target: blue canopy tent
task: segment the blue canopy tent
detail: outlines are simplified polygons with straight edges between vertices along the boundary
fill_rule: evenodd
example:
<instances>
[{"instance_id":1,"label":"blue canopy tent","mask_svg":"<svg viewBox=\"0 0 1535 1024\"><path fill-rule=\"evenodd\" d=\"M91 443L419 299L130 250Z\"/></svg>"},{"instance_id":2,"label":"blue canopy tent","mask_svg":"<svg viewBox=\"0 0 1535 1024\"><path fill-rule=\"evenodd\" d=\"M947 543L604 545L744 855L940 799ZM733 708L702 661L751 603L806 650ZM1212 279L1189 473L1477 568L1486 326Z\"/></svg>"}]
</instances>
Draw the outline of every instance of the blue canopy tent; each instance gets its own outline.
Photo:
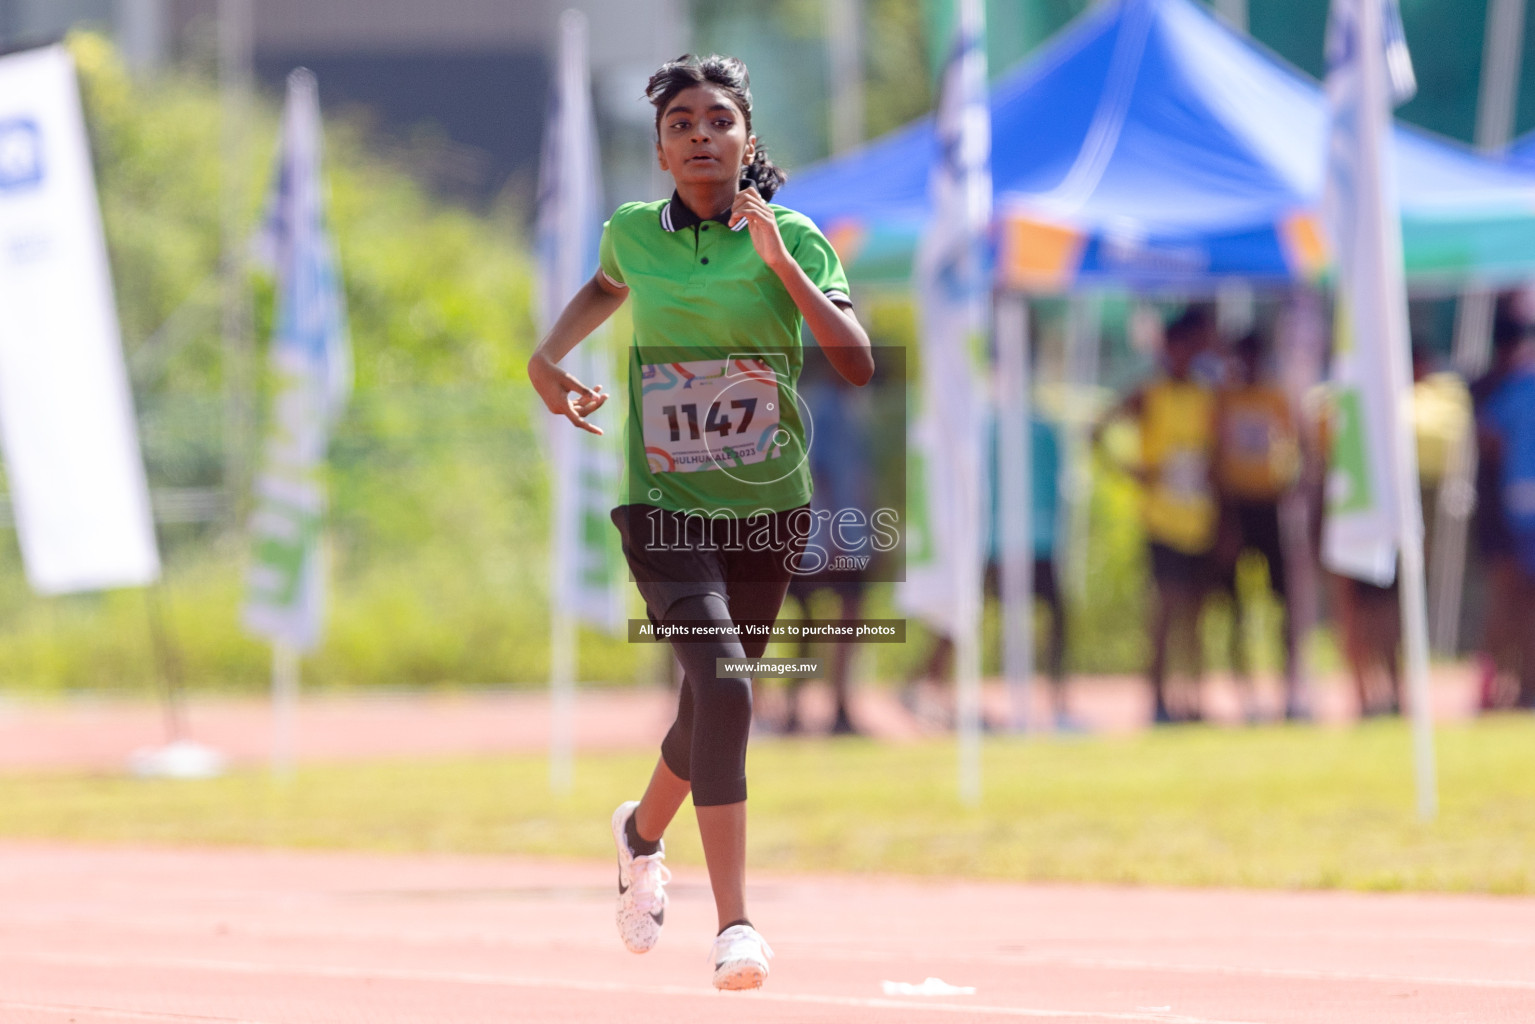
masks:
<instances>
[{"instance_id":1,"label":"blue canopy tent","mask_svg":"<svg viewBox=\"0 0 1535 1024\"><path fill-rule=\"evenodd\" d=\"M1092 8L1024 63L994 83L991 98L998 280L1011 288L1045 294L1095 287L1197 292L1230 278L1275 285L1325 276L1329 250L1319 223L1328 114L1322 88L1187 0L1119 0ZM1486 158L1420 130L1398 125L1395 137L1407 272L1415 285L1493 284L1535 275L1535 173ZM927 177L935 140L930 116L847 154L793 174L781 201L811 216L831 238L854 276L865 281L905 281L929 212Z\"/></svg>"},{"instance_id":2,"label":"blue canopy tent","mask_svg":"<svg viewBox=\"0 0 1535 1024\"><path fill-rule=\"evenodd\" d=\"M1514 140L1505 152L1505 158L1509 163L1521 168L1535 171L1535 132L1530 132Z\"/></svg>"}]
</instances>

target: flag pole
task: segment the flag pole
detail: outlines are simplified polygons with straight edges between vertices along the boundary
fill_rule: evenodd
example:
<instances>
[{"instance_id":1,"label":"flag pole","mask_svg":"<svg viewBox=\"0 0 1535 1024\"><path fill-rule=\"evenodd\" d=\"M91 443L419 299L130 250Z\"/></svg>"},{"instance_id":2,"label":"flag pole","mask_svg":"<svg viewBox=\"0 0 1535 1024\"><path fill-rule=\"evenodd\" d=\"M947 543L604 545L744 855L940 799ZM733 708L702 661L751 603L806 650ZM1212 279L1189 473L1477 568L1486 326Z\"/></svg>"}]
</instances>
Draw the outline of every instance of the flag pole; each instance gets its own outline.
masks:
<instances>
[{"instance_id":1,"label":"flag pole","mask_svg":"<svg viewBox=\"0 0 1535 1024\"><path fill-rule=\"evenodd\" d=\"M295 768L296 734L296 704L300 678L300 663L299 652L291 643L278 639L272 643L272 696L273 724L271 772L280 781L292 780Z\"/></svg>"},{"instance_id":2,"label":"flag pole","mask_svg":"<svg viewBox=\"0 0 1535 1024\"><path fill-rule=\"evenodd\" d=\"M981 0L959 0L952 45L939 88L936 135L928 179L933 208L916 255L914 275L922 321L920 390L922 411L912 433L920 457L910 540L915 544L899 596L904 609L927 620L954 644L958 795L963 804L976 805L981 797L980 728L980 629L987 487L984 452L987 426L982 374L987 373L991 302L988 232L991 224L990 127L986 95L984 12Z\"/></svg>"},{"instance_id":3,"label":"flag pole","mask_svg":"<svg viewBox=\"0 0 1535 1024\"><path fill-rule=\"evenodd\" d=\"M978 324L970 325L981 343L980 352L983 356L990 291L985 277L990 261L982 260L983 238L991 220L990 139L989 109L986 104L985 10L983 0L960 0L956 75L945 87L958 90L962 109L956 137L962 151L956 196L961 204L957 209L968 222L984 209L979 223L967 223L967 229L975 233L963 241L965 251L960 263L969 262L969 290L965 300ZM984 557L983 534L988 499L983 458L985 435L972 428L960 443L970 445L970 473L960 475L961 507L965 520L958 531L961 587L962 626L956 639L959 787L962 803L978 806L982 797L981 734L981 621L984 603L982 574ZM961 341L966 373L970 373L973 340ZM947 422L951 430L967 420L951 409ZM972 122L975 112L987 118L983 132ZM981 167L970 166L966 161L979 158L981 145L985 147ZM972 387L972 394L979 398L980 389Z\"/></svg>"},{"instance_id":4,"label":"flag pole","mask_svg":"<svg viewBox=\"0 0 1535 1024\"><path fill-rule=\"evenodd\" d=\"M325 488L323 465L332 430L351 386L352 366L338 261L324 223L323 144L317 82L311 72L297 68L289 74L279 144L281 168L273 183L260 240L263 259L277 277L276 306L269 355L275 380L271 420L261 468L254 487L255 506L249 528L253 551L243 616L247 629L269 641L272 648L271 689L272 725L271 773L280 781L293 777L295 761L296 710L302 653L313 649L322 634L326 587Z\"/></svg>"},{"instance_id":5,"label":"flag pole","mask_svg":"<svg viewBox=\"0 0 1535 1024\"><path fill-rule=\"evenodd\" d=\"M1417 806L1420 819L1431 820L1437 815L1437 788L1430 691L1422 511L1418 491L1418 462L1412 412L1412 377L1409 366L1408 335L1400 233L1394 221L1399 212L1376 197L1373 205L1380 236L1389 243L1382 249L1382 288L1377 297L1383 298L1387 343L1384 347L1392 386L1385 392L1391 396L1391 455L1393 460L1398 535L1400 611L1410 704ZM1387 44L1383 3L1360 3L1361 52L1367 55L1364 64L1380 73L1363 75L1363 95L1369 111L1386 111L1382 118L1367 116L1361 119L1369 136L1367 158L1380 164L1387 158L1392 118L1384 57Z\"/></svg>"},{"instance_id":6,"label":"flag pole","mask_svg":"<svg viewBox=\"0 0 1535 1024\"><path fill-rule=\"evenodd\" d=\"M1428 821L1436 818L1438 801L1429 671L1425 570L1422 544L1409 541L1401 547L1401 565L1402 577L1400 595L1407 674L1409 686L1418 813L1421 819ZM1399 448L1414 444L1409 408L1398 410ZM1417 459L1410 457L1405 460L1415 468ZM1415 474L1406 486L1416 486ZM1398 501L1402 508L1407 509L1405 501ZM1404 511L1403 529L1408 525Z\"/></svg>"},{"instance_id":7,"label":"flag pole","mask_svg":"<svg viewBox=\"0 0 1535 1024\"><path fill-rule=\"evenodd\" d=\"M217 18L222 190L221 329L222 339L224 486L227 519L233 524L247 513L255 420L256 370L247 275L249 240L246 167L250 156L249 134L252 115L252 55L253 15L251 0L217 0Z\"/></svg>"},{"instance_id":8,"label":"flag pole","mask_svg":"<svg viewBox=\"0 0 1535 1024\"><path fill-rule=\"evenodd\" d=\"M863 76L862 33L863 25L863 0L828 0L825 6L826 20L826 54L832 101L829 106L831 147L833 155L853 149L864 140L865 90Z\"/></svg>"},{"instance_id":9,"label":"flag pole","mask_svg":"<svg viewBox=\"0 0 1535 1024\"><path fill-rule=\"evenodd\" d=\"M549 773L551 791L561 795L569 793L573 783L574 672L575 668L574 627L571 616L555 603L551 615L550 730ZM558 574L562 568L557 563L552 565L552 572Z\"/></svg>"},{"instance_id":10,"label":"flag pole","mask_svg":"<svg viewBox=\"0 0 1535 1024\"><path fill-rule=\"evenodd\" d=\"M184 683L180 659L169 636L162 605L160 583L144 588L149 632L163 688L165 721L167 732L167 744L177 744L187 739Z\"/></svg>"},{"instance_id":11,"label":"flag pole","mask_svg":"<svg viewBox=\"0 0 1535 1024\"><path fill-rule=\"evenodd\" d=\"M597 236L599 173L589 91L588 22L581 10L563 10L558 21L555 85L540 174L538 237L542 259L540 319L546 330L591 270ZM574 766L574 710L578 656L576 631L578 618L594 619L593 605L592 591L591 521L594 495L591 480L608 480L612 454L594 450L595 438L573 432L562 418L549 423L548 443L553 501L550 535L549 785L552 792L565 795L572 789ZM569 354L567 365L589 386L602 360L589 348ZM605 492L595 498L604 504Z\"/></svg>"}]
</instances>

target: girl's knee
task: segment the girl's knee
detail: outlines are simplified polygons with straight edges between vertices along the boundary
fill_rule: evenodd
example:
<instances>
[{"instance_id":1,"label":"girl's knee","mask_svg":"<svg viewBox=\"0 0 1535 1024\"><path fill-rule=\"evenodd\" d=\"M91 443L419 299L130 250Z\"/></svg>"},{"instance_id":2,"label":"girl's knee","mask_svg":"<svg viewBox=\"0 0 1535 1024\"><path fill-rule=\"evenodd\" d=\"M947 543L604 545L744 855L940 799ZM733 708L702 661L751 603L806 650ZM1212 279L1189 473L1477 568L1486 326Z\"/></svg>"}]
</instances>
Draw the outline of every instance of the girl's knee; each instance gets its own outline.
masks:
<instances>
[{"instance_id":1,"label":"girl's knee","mask_svg":"<svg viewBox=\"0 0 1535 1024\"><path fill-rule=\"evenodd\" d=\"M749 679L743 676L722 676L705 682L695 688L694 700L697 705L696 713L698 720L709 723L711 728L728 730L733 727L739 730L749 730L753 705L752 689Z\"/></svg>"}]
</instances>

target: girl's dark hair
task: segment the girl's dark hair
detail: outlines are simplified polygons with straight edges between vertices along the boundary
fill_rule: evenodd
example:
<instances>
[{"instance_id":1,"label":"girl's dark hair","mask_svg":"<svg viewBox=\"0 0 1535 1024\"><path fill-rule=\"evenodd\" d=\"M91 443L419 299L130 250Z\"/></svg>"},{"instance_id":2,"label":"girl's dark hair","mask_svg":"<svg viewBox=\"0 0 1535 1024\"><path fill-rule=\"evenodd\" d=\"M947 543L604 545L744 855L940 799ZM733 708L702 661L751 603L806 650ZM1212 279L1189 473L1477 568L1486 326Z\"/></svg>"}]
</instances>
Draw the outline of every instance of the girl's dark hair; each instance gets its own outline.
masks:
<instances>
[{"instance_id":1,"label":"girl's dark hair","mask_svg":"<svg viewBox=\"0 0 1535 1024\"><path fill-rule=\"evenodd\" d=\"M747 133L751 134L752 102L748 72L744 63L737 58L715 54L701 57L690 53L662 65L650 78L646 88L646 98L655 106L657 138L665 109L676 96L687 89L700 84L715 84L730 93L744 116ZM750 180L764 199L769 201L786 180L786 173L768 159L765 147L759 139L751 165L742 170L742 176Z\"/></svg>"}]
</instances>

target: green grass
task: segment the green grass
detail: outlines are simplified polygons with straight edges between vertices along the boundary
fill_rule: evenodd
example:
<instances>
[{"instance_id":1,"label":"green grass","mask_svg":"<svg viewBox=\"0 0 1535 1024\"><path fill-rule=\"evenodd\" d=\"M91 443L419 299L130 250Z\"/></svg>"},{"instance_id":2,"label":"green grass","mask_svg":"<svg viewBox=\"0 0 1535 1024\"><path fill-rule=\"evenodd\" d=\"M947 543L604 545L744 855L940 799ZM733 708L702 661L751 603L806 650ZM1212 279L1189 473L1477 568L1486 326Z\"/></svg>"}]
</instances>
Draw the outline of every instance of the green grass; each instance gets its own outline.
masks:
<instances>
[{"instance_id":1,"label":"green grass","mask_svg":"<svg viewBox=\"0 0 1535 1024\"><path fill-rule=\"evenodd\" d=\"M1187 730L1126 738L1052 742L992 741L985 747L985 796L980 807L966 810L956 800L954 749L947 744L759 743L751 749L752 863L759 868L1173 885L1533 892L1535 882L1535 718L1520 717L1441 729L1438 738L1442 813L1431 825L1415 819L1408 731L1398 722L1353 729ZM306 768L288 785L251 771L206 783L44 776L0 779L0 835L74 840L599 857L608 855L607 816L618 799L639 792L652 760L643 754L582 757L570 796L550 796L544 760L533 756L323 765ZM690 810L685 809L668 838L673 863L703 863Z\"/></svg>"}]
</instances>

